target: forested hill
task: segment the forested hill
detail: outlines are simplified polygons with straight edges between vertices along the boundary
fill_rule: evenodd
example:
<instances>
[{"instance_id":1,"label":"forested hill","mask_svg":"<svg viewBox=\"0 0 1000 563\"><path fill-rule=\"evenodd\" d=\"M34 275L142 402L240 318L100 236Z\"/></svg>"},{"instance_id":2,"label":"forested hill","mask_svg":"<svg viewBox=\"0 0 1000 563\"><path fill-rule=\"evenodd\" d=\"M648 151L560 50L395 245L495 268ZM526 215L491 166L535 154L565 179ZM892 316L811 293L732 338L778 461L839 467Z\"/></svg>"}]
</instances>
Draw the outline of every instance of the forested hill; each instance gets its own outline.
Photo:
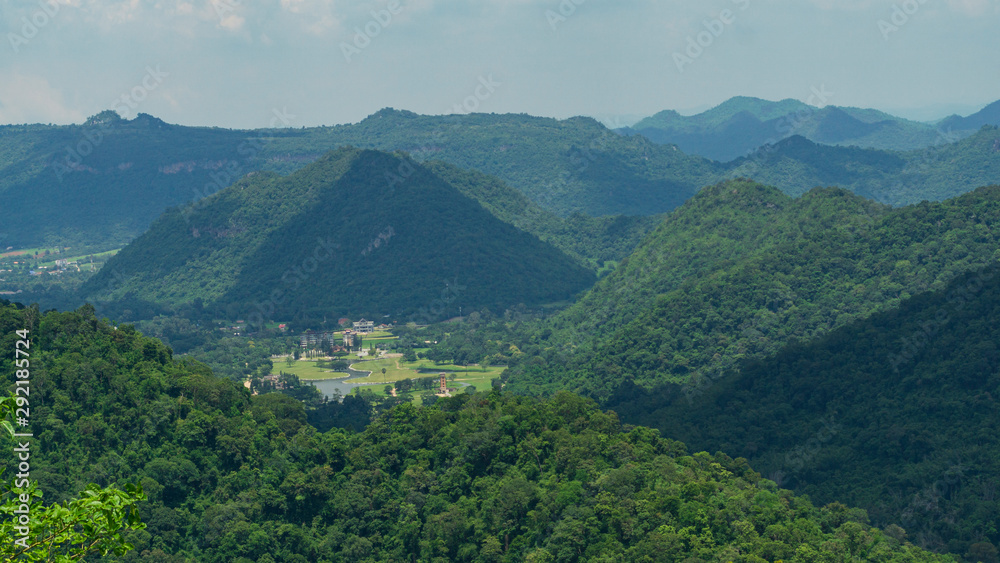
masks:
<instances>
[{"instance_id":1,"label":"forested hill","mask_svg":"<svg viewBox=\"0 0 1000 563\"><path fill-rule=\"evenodd\" d=\"M247 158L258 156L264 141L252 142L252 134L221 129L172 126L143 113L131 121L121 119L115 112L107 111L93 117L83 124L62 127L38 125L18 126L0 126L0 209L18 211L6 213L0 231L0 248L11 246L18 248L45 244L82 245L109 248L122 245L144 231L165 209L221 189L255 167L247 167Z\"/></svg>"},{"instance_id":2,"label":"forested hill","mask_svg":"<svg viewBox=\"0 0 1000 563\"><path fill-rule=\"evenodd\" d=\"M444 398L431 407L397 406L358 434L336 429L322 434L306 424L303 404L280 394L254 396L234 382L218 379L197 362L176 360L161 342L142 337L129 325L113 326L96 318L91 307L65 313L20 309L0 303L0 345L11 350L15 329L32 331L32 431L39 438L30 462L48 503L67 497L87 483L141 483L148 497L139 510L147 529L128 534L135 548L124 561L243 561L372 563L394 561L514 562L655 561L782 561L865 560L900 563L952 560L911 546L896 525L882 531L868 526L866 513L835 502L821 509L759 477L745 462L720 454L688 454L683 445L642 427L626 427L588 401L565 392L545 401L495 393ZM0 378L13 385L13 363L0 363Z\"/></svg>"},{"instance_id":3,"label":"forested hill","mask_svg":"<svg viewBox=\"0 0 1000 563\"><path fill-rule=\"evenodd\" d=\"M904 152L862 149L855 147L835 147L816 144L800 136L793 136L772 146L764 147L753 154L730 163L731 175L750 177L760 182L779 187L787 194L799 195L817 186L835 185L871 199L896 206L918 203L923 200L938 201L961 195L977 187L1000 183L1000 127L985 126L969 137L957 142Z\"/></svg>"},{"instance_id":4,"label":"forested hill","mask_svg":"<svg viewBox=\"0 0 1000 563\"><path fill-rule=\"evenodd\" d=\"M321 319L325 316L348 316L429 322L483 307L500 310L522 303L536 305L569 298L593 284L594 274L551 245L500 220L428 170L403 157L372 151L346 148L334 152L285 178L269 172L256 174L199 203L167 212L149 231L119 253L82 287L82 296L100 303L113 303L120 308L150 307L169 309L189 305L226 318Z\"/></svg>"},{"instance_id":5,"label":"forested hill","mask_svg":"<svg viewBox=\"0 0 1000 563\"><path fill-rule=\"evenodd\" d=\"M282 142L297 152L323 150L344 144L383 150L403 150L418 160L441 160L463 168L474 169L500 178L545 208L562 216L578 212L593 216L623 214L628 215L647 215L665 212L676 207L724 171L724 167L700 157L687 155L675 147L655 144L642 137L624 137L606 128L594 119L582 117L559 120L519 114L476 114L441 116L428 116L385 108L356 124L322 128L302 134L300 144L289 138Z\"/></svg>"},{"instance_id":6,"label":"forested hill","mask_svg":"<svg viewBox=\"0 0 1000 563\"><path fill-rule=\"evenodd\" d=\"M499 219L535 235L577 259L582 265L601 268L606 262L617 261L626 257L638 246L642 239L662 221L663 215L609 216L593 217L578 213L562 218L538 205L525 195L495 177L473 170L462 169L440 161L428 161L424 166L469 197L474 199Z\"/></svg>"},{"instance_id":7,"label":"forested hill","mask_svg":"<svg viewBox=\"0 0 1000 563\"><path fill-rule=\"evenodd\" d=\"M794 344L765 359L743 362L740 368L696 388L668 387L647 393L639 389L624 390L610 404L628 422L652 425L696 448L748 457L755 468L821 503L834 499L866 508L878 523L900 522L915 543L964 555L976 543L1000 544L996 523L1000 517L996 498L1000 441L996 432L1000 419L1000 266L957 277L946 289L916 295L896 309L848 325L811 343ZM995 546L991 558L971 560L996 561Z\"/></svg>"},{"instance_id":8,"label":"forested hill","mask_svg":"<svg viewBox=\"0 0 1000 563\"><path fill-rule=\"evenodd\" d=\"M810 340L878 311L891 310L913 294L944 287L957 274L1000 261L1000 186L986 187L949 201L887 209L839 189L816 189L796 199L750 181L734 181L708 188L670 216L617 271L600 282L580 302L552 321L551 346L578 345L577 354L517 368L509 375L512 388L523 392L570 388L605 398L627 380L648 387L671 381L680 382L696 377L713 377L742 359L775 353L793 339Z\"/></svg>"}]
</instances>

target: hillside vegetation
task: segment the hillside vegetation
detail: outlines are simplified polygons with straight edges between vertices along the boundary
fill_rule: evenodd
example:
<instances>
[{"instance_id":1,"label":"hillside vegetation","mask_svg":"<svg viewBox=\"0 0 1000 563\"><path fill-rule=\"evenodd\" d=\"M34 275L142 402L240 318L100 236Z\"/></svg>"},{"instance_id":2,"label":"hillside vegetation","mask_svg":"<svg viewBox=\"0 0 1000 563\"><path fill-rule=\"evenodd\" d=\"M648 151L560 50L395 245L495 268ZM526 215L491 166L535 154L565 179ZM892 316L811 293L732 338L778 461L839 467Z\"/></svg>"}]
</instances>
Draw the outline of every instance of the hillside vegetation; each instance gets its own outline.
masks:
<instances>
[{"instance_id":1,"label":"hillside vegetation","mask_svg":"<svg viewBox=\"0 0 1000 563\"><path fill-rule=\"evenodd\" d=\"M397 406L357 434L337 429L321 434L307 424L303 404L281 394L253 396L233 382L216 378L200 363L174 360L169 349L123 325L115 327L94 317L91 307L67 314L18 308L0 303L0 338L6 350L15 329L29 328L35 344L31 421L40 445L32 453L32 469L51 502L84 483L140 482L149 498L138 507L146 529L127 533L135 548L123 560L325 562L450 561L465 562L721 560L747 562L771 561L864 560L903 562L952 560L914 548L892 526L884 532L868 525L865 512L836 503L820 508L762 479L743 462L720 454L688 454L683 445L640 427L623 427L615 415L603 413L592 402L564 393L546 401L505 395L464 395L439 401L432 407ZM13 382L12 364L2 364L0 378Z\"/></svg>"},{"instance_id":2,"label":"hillside vegetation","mask_svg":"<svg viewBox=\"0 0 1000 563\"><path fill-rule=\"evenodd\" d=\"M667 386L648 392L635 388L623 390L608 404L630 422L654 426L698 449L719 450L745 457L765 475L821 503L836 500L866 508L878 524L900 523L915 544L965 555L978 543L984 554L1000 543L995 523L1000 516L996 496L1000 440L997 436L1000 390L1000 267L995 266L960 276L942 290L914 295L898 308L850 324L814 341L794 343L765 358L746 361L691 393L685 387Z\"/></svg>"},{"instance_id":3,"label":"hillside vegetation","mask_svg":"<svg viewBox=\"0 0 1000 563\"><path fill-rule=\"evenodd\" d=\"M807 341L877 312L893 309L912 295L945 287L958 274L1000 261L1000 186L986 187L952 200L890 210L839 189L816 189L794 200L774 189L746 181L733 181L708 188L665 220L621 267L599 283L575 305L550 322L550 348L577 347L571 358L555 357L508 373L511 388L526 392L570 388L605 398L627 380L647 388L668 382L695 382L716 376L741 360L773 354L793 340Z\"/></svg>"},{"instance_id":4,"label":"hillside vegetation","mask_svg":"<svg viewBox=\"0 0 1000 563\"><path fill-rule=\"evenodd\" d=\"M285 178L272 173L258 173L195 205L167 212L148 232L120 252L81 289L82 297L113 306L135 310L148 306L167 310L190 307L196 315L205 310L223 318L256 321L350 316L427 323L485 306L501 310L522 303L533 305L566 299L594 283L594 274L556 248L490 214L483 207L428 170L403 157L345 147Z\"/></svg>"}]
</instances>

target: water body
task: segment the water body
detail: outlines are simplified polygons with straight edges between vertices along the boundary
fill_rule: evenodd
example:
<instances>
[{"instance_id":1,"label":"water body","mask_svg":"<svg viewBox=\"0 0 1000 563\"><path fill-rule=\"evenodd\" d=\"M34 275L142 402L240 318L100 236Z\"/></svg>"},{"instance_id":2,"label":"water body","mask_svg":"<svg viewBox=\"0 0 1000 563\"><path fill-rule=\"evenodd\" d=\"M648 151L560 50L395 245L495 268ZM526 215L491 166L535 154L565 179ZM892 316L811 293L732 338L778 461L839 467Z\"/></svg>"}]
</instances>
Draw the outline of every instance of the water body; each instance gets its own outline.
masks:
<instances>
[{"instance_id":1,"label":"water body","mask_svg":"<svg viewBox=\"0 0 1000 563\"><path fill-rule=\"evenodd\" d=\"M362 371L353 369L353 363L351 367L343 371L349 374L347 377L337 379L310 381L308 383L312 384L324 395L328 398L331 398L338 393L342 397L350 394L353 389L357 387L379 385L383 386L390 383L379 381L378 377L370 378L372 371ZM469 385L463 382L449 382L449 386L456 386L461 389ZM426 377L434 377L430 374L416 374L415 379L421 376Z\"/></svg>"},{"instance_id":2,"label":"water body","mask_svg":"<svg viewBox=\"0 0 1000 563\"><path fill-rule=\"evenodd\" d=\"M369 379L372 371L365 371L353 370L353 363L351 368L344 370L349 376L338 379L311 381L310 383L320 390L326 397L330 398L339 393L341 397L349 394L354 388L365 385L370 385L376 383Z\"/></svg>"}]
</instances>

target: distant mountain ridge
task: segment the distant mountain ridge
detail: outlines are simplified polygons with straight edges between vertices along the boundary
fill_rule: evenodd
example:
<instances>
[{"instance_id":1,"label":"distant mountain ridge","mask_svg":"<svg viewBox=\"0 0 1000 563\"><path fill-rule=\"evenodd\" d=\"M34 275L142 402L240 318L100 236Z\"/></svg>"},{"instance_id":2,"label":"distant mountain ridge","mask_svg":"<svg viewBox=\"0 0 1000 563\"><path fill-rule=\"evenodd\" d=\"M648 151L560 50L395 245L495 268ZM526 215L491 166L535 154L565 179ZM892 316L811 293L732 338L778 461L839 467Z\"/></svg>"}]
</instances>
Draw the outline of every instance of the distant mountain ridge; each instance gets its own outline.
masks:
<instances>
[{"instance_id":1,"label":"distant mountain ridge","mask_svg":"<svg viewBox=\"0 0 1000 563\"><path fill-rule=\"evenodd\" d=\"M650 225L646 220L588 217L657 215L672 210L706 186L727 178L752 177L796 196L816 186L838 185L893 206L946 198L1000 181L996 128L987 127L958 142L907 152L825 146L795 135L725 164L686 154L673 145L658 145L641 136L624 137L585 117L560 120L519 115L474 114L447 116L424 116L385 108L356 124L312 128L242 131L169 125L149 115L126 121L107 111L80 126L56 127L38 125L0 127L0 207L22 210L7 217L0 231L0 248L53 245L116 248L141 234L165 210L215 193L252 172L267 170L289 175L335 148L348 145L379 150L407 152L416 162L438 161L491 176L519 192L541 210L563 220L543 226L535 210L521 215L519 227L551 240L562 239L561 248L593 264L627 255L638 239L631 226ZM752 100L726 105L711 117L752 122L769 109ZM509 190L484 190L473 196L494 211L511 208L511 204L489 198L520 199ZM867 111L828 107L827 114L844 116L866 127L880 115ZM844 119L833 119L829 127L820 123L817 130L827 136L839 134L834 126ZM804 105L789 100L776 106L781 112ZM754 146L769 139L750 136L746 142ZM583 257L580 242L596 251Z\"/></svg>"},{"instance_id":2,"label":"distant mountain ridge","mask_svg":"<svg viewBox=\"0 0 1000 563\"><path fill-rule=\"evenodd\" d=\"M970 135L985 125L1000 125L1000 101L968 117L951 116L935 124L917 122L893 116L880 110L831 106L816 107L791 99L775 102L749 97L734 97L714 108L693 116L683 116L670 109L641 120L623 132L642 135L657 143L675 144L686 152L725 162L744 156L765 144L773 144L793 135L800 135L816 143L888 150L915 150L957 141Z\"/></svg>"}]
</instances>

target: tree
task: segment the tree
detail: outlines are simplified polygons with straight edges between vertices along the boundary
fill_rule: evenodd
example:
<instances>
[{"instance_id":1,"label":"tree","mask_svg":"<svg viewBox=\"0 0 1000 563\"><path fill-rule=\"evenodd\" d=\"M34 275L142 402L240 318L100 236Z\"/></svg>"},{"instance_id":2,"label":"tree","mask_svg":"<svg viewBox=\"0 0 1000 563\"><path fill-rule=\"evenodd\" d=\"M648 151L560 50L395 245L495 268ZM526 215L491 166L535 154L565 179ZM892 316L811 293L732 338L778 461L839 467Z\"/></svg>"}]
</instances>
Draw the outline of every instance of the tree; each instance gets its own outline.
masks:
<instances>
[{"instance_id":1,"label":"tree","mask_svg":"<svg viewBox=\"0 0 1000 563\"><path fill-rule=\"evenodd\" d=\"M0 524L0 557L5 561L43 561L62 562L77 561L89 556L123 556L134 547L124 539L124 532L146 528L138 516L137 503L147 499L141 487L136 485L126 485L124 491L112 487L102 488L92 484L75 499L47 506L32 502L42 496L33 482L26 487L15 487L16 481L0 484L0 513L5 514ZM0 399L0 425L7 431L2 434L13 435L14 429L8 419L16 406L16 398L11 396ZM15 521L15 516L26 508L30 510L27 525Z\"/></svg>"}]
</instances>

